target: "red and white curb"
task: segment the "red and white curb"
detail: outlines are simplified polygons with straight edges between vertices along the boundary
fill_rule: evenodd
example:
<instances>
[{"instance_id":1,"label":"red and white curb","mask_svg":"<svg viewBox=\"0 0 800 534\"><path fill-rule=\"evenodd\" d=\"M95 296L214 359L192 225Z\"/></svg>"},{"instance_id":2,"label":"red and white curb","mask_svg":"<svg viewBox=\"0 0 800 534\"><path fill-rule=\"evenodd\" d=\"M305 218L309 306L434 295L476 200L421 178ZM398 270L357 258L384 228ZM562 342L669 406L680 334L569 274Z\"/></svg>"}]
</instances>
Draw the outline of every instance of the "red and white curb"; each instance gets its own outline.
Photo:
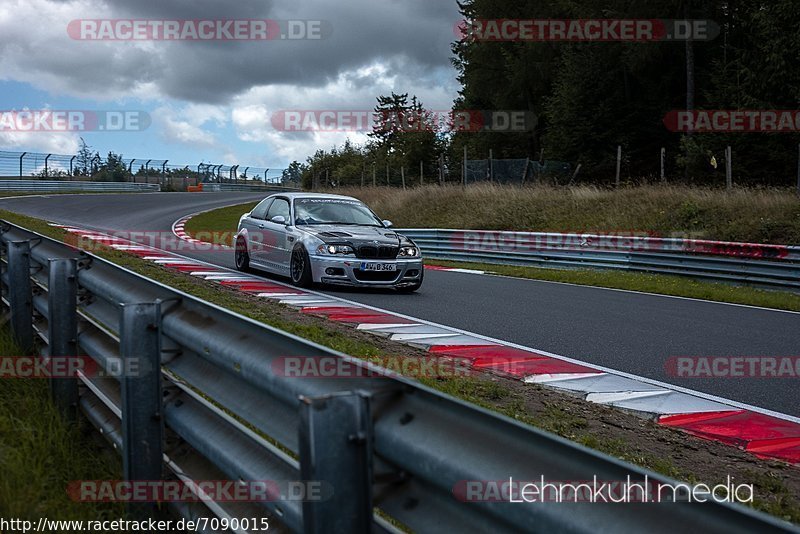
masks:
<instances>
[{"instance_id":1,"label":"red and white curb","mask_svg":"<svg viewBox=\"0 0 800 534\"><path fill-rule=\"evenodd\" d=\"M189 243L196 245L200 245L207 247L210 245L216 250L232 250L232 247L224 244L214 244L212 245L207 242L196 239L189 234L185 229L186 223L193 217L203 212L199 212L181 218L173 223L172 228L172 233L179 238Z\"/></svg>"},{"instance_id":2,"label":"red and white curb","mask_svg":"<svg viewBox=\"0 0 800 534\"><path fill-rule=\"evenodd\" d=\"M176 271L186 273L246 293L269 299L297 308L303 313L353 325L357 329L423 349L434 355L468 362L475 369L538 384L580 397L590 402L616 407L653 420L662 425L679 429L696 436L736 446L759 457L800 464L800 418L782 414L591 364L357 303L231 270L123 239L79 228L57 225L70 233L140 257Z\"/></svg>"}]
</instances>

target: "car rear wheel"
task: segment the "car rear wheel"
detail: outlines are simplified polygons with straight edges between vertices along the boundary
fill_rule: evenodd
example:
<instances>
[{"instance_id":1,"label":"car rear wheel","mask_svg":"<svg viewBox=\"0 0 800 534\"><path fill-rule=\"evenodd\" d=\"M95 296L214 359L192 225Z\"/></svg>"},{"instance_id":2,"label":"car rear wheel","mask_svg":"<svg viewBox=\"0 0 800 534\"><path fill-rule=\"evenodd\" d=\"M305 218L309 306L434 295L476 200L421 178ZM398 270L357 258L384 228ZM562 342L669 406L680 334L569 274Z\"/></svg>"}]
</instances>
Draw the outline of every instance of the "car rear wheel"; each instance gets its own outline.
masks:
<instances>
[{"instance_id":1,"label":"car rear wheel","mask_svg":"<svg viewBox=\"0 0 800 534\"><path fill-rule=\"evenodd\" d=\"M237 270L243 272L250 272L250 260L246 242L242 237L236 240L235 251L235 265Z\"/></svg>"},{"instance_id":2,"label":"car rear wheel","mask_svg":"<svg viewBox=\"0 0 800 534\"><path fill-rule=\"evenodd\" d=\"M292 283L296 286L304 288L308 288L312 286L313 280L312 276L310 258L305 248L301 246L297 246L292 250L290 270Z\"/></svg>"}]
</instances>

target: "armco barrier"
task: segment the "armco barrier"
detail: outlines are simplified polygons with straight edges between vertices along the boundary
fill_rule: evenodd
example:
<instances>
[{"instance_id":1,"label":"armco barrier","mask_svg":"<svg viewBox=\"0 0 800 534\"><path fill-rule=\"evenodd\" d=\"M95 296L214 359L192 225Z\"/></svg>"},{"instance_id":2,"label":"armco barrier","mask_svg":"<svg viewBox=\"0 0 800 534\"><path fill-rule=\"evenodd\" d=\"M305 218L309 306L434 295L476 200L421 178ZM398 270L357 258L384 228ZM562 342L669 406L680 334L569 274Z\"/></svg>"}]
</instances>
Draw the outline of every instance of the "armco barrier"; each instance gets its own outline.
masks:
<instances>
[{"instance_id":1,"label":"armco barrier","mask_svg":"<svg viewBox=\"0 0 800 534\"><path fill-rule=\"evenodd\" d=\"M126 182L98 182L76 181L56 181L34 180L0 180L0 191L41 192L62 192L67 191L90 192L155 192L160 191L160 184L155 184L134 183Z\"/></svg>"},{"instance_id":2,"label":"armco barrier","mask_svg":"<svg viewBox=\"0 0 800 534\"><path fill-rule=\"evenodd\" d=\"M656 238L619 235L541 233L438 229L403 229L396 231L413 239L427 258L468 262L563 268L600 268L690 276L728 282L745 283L796 290L800 288L800 247L687 239Z\"/></svg>"},{"instance_id":3,"label":"armco barrier","mask_svg":"<svg viewBox=\"0 0 800 534\"><path fill-rule=\"evenodd\" d=\"M406 379L387 376L355 378L295 378L272 372L272 363L284 356L324 356L337 358L347 376L358 375L357 368L381 369L192 297L62 243L4 222L0 233L2 304L8 310L13 333L22 347L39 346L43 357L86 354L105 370L116 357L140 363L137 374L103 379L81 372L76 379L51 379L54 400L66 415L75 417L77 408L121 451L126 480L177 478L185 482L209 480L256 481L323 481L332 491L326 499L299 501L282 497L270 502L229 502L214 500L176 504L177 512L190 517L252 518L265 516L295 532L400 532L394 521L416 532L509 532L549 530L563 532L693 532L700 524L705 532L740 533L794 530L791 525L741 506L715 502L631 504L566 502L525 504L487 500L469 503L456 497L466 481L540 481L623 481L627 479L671 480L437 392ZM133 515L150 514L147 504L129 505Z\"/></svg>"},{"instance_id":4,"label":"armco barrier","mask_svg":"<svg viewBox=\"0 0 800 534\"><path fill-rule=\"evenodd\" d=\"M251 185L241 184L211 183L203 183L201 190L205 192L267 192L265 193L280 191L300 191L300 189L292 187L275 185L273 184L260 184L256 183Z\"/></svg>"}]
</instances>

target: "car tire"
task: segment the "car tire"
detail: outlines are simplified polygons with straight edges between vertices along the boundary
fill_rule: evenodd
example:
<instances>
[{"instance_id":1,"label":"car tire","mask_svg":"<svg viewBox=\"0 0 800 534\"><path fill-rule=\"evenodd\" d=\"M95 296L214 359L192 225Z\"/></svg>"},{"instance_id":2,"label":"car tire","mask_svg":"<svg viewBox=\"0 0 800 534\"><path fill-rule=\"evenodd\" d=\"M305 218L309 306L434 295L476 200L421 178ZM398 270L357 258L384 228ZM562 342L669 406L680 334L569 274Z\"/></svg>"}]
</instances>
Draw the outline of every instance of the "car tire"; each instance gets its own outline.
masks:
<instances>
[{"instance_id":1,"label":"car tire","mask_svg":"<svg viewBox=\"0 0 800 534\"><path fill-rule=\"evenodd\" d=\"M401 293L408 294L416 292L421 287L424 277L424 267L420 274L419 282L409 286L398 288L397 291Z\"/></svg>"},{"instance_id":2,"label":"car tire","mask_svg":"<svg viewBox=\"0 0 800 534\"><path fill-rule=\"evenodd\" d=\"M310 288L313 282L310 259L309 255L305 248L301 246L296 246L292 252L290 266L290 275L293 285L303 288Z\"/></svg>"},{"instance_id":3,"label":"car tire","mask_svg":"<svg viewBox=\"0 0 800 534\"><path fill-rule=\"evenodd\" d=\"M235 266L238 271L247 273L251 272L249 253L247 248L247 244L245 239L241 237L237 239L235 247Z\"/></svg>"}]
</instances>

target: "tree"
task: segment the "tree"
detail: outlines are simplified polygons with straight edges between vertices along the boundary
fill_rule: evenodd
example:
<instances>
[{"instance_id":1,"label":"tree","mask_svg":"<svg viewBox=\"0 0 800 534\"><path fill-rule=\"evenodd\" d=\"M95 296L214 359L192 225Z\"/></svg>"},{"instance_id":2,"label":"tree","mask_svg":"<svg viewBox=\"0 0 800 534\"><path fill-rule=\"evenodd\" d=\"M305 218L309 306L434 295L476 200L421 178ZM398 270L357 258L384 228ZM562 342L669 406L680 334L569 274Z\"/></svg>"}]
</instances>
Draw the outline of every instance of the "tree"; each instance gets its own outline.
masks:
<instances>
[{"instance_id":1,"label":"tree","mask_svg":"<svg viewBox=\"0 0 800 534\"><path fill-rule=\"evenodd\" d=\"M80 147L77 154L74 169L74 175L79 176L91 176L93 173L94 162L99 155L98 153L92 152L92 148L88 145L82 137L80 139Z\"/></svg>"},{"instance_id":2,"label":"tree","mask_svg":"<svg viewBox=\"0 0 800 534\"><path fill-rule=\"evenodd\" d=\"M131 176L125 164L124 164L122 155L110 151L107 156L106 161L101 164L97 173L95 179L99 181L120 182L128 181ZM139 172L144 172L141 168Z\"/></svg>"},{"instance_id":3,"label":"tree","mask_svg":"<svg viewBox=\"0 0 800 534\"><path fill-rule=\"evenodd\" d=\"M296 161L292 161L287 168L283 170L281 180L282 184L286 185L289 184L301 184L303 173L305 169L304 165Z\"/></svg>"}]
</instances>

